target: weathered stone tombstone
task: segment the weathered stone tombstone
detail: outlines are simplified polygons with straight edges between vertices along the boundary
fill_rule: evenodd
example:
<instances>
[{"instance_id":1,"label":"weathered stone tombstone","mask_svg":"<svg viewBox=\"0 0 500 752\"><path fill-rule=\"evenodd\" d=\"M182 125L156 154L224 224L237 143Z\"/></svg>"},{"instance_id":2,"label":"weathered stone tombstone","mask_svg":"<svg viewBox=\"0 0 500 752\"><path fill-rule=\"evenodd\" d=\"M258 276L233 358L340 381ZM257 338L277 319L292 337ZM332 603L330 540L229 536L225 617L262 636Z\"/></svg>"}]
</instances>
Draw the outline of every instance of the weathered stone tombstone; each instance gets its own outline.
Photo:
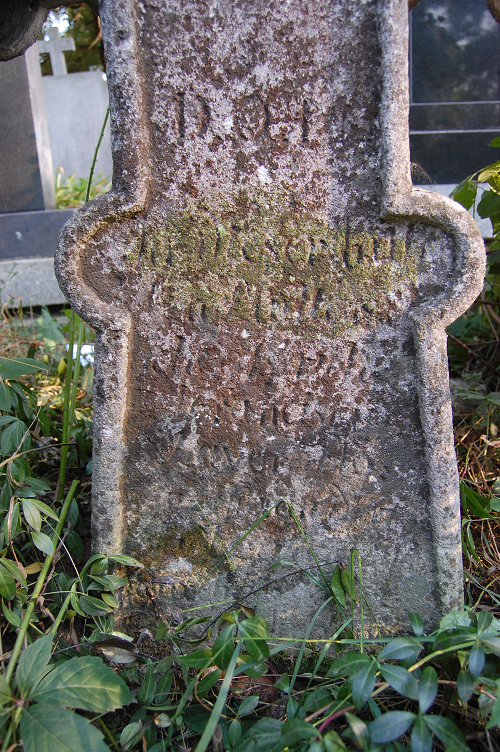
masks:
<instances>
[{"instance_id":1,"label":"weathered stone tombstone","mask_svg":"<svg viewBox=\"0 0 500 752\"><path fill-rule=\"evenodd\" d=\"M407 0L220 1L154 0L102 0L101 15L108 64L115 172L113 192L92 202L69 222L60 238L57 265L60 284L77 311L98 330L96 345L93 529L95 551L130 553L147 566L125 597L124 613L144 612L151 593L163 616L212 603L231 603L291 569L268 571L269 566L285 559L306 570L315 563L283 499L290 503L326 573L357 548L363 565L364 593L380 625L387 630L407 628L407 612L418 611L429 625L461 601L462 582L458 482L454 455L447 368L445 327L468 307L480 289L484 264L483 243L471 217L449 199L412 189L409 173L406 27ZM276 632L300 635L325 596L303 573L268 585L259 592L259 608ZM272 512L236 548L231 548L270 508Z\"/></svg>"}]
</instances>

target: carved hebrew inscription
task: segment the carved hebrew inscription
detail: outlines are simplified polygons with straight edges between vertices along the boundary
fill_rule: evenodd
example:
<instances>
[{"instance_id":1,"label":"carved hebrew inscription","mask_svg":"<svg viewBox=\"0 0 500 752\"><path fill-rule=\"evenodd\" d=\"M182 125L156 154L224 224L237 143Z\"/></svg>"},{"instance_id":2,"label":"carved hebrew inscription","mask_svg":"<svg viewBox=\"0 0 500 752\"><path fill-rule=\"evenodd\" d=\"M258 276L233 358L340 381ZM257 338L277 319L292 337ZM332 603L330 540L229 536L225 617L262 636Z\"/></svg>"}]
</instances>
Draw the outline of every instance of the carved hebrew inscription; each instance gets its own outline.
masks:
<instances>
[{"instance_id":1,"label":"carved hebrew inscription","mask_svg":"<svg viewBox=\"0 0 500 752\"><path fill-rule=\"evenodd\" d=\"M181 312L198 313L211 320L224 319L255 320L262 324L282 330L334 336L349 327L387 317L395 300L401 298L416 279L416 265L413 253L406 247L405 236L393 232L385 235L353 230L347 221L342 228L334 228L314 216L259 202L239 215L223 209L218 218L204 207L170 214L162 227L149 228L131 250L129 258L143 270L154 269L160 278L157 299Z\"/></svg>"}]
</instances>

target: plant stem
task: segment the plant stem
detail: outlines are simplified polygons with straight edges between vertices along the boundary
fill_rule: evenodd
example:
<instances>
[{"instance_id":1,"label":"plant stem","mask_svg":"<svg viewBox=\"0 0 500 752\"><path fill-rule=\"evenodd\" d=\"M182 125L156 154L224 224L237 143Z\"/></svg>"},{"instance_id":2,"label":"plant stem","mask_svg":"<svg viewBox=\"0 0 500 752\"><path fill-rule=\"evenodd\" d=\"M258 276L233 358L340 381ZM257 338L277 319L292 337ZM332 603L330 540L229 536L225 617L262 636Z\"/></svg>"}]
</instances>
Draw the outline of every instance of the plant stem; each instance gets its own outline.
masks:
<instances>
[{"instance_id":1,"label":"plant stem","mask_svg":"<svg viewBox=\"0 0 500 752\"><path fill-rule=\"evenodd\" d=\"M44 584L51 565L54 553L46 557L30 599L13 648L5 676L8 683L10 683L17 663L36 602ZM79 483L79 480L74 480L70 488L62 508L58 523L55 530L55 539L59 538L71 503Z\"/></svg>"},{"instance_id":2,"label":"plant stem","mask_svg":"<svg viewBox=\"0 0 500 752\"><path fill-rule=\"evenodd\" d=\"M73 361L73 351L76 321L76 313L72 310L70 321L70 328L68 346L68 352L64 392L63 411L62 443L67 445L70 432L71 418L70 414L71 396ZM64 446L61 453L60 466L56 498L57 502L62 500L64 493L68 447Z\"/></svg>"},{"instance_id":3,"label":"plant stem","mask_svg":"<svg viewBox=\"0 0 500 752\"><path fill-rule=\"evenodd\" d=\"M90 195L92 181L96 162L106 126L109 116L109 108L108 106L105 116L101 130L96 147L94 153L93 159L90 170L85 198L85 203L87 203L89 199Z\"/></svg>"},{"instance_id":4,"label":"plant stem","mask_svg":"<svg viewBox=\"0 0 500 752\"><path fill-rule=\"evenodd\" d=\"M71 593L68 593L51 628L50 634L55 635L61 623L68 608L71 598Z\"/></svg>"}]
</instances>

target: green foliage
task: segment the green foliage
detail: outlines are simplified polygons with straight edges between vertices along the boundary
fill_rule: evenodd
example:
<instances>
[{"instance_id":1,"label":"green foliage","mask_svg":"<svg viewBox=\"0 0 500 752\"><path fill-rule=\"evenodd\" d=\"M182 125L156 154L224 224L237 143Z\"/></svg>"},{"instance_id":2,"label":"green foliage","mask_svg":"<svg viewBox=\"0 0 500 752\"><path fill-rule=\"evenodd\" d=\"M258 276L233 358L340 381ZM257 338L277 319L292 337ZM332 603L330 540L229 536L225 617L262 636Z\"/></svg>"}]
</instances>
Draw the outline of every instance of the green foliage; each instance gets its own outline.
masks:
<instances>
[{"instance_id":1,"label":"green foliage","mask_svg":"<svg viewBox=\"0 0 500 752\"><path fill-rule=\"evenodd\" d=\"M82 206L87 202L88 178L77 178L74 174L65 178L63 169L59 167L56 173L55 187L57 208L62 209L77 208ZM90 189L89 198L93 198L109 191L111 187L111 181L100 173L92 180Z\"/></svg>"}]
</instances>

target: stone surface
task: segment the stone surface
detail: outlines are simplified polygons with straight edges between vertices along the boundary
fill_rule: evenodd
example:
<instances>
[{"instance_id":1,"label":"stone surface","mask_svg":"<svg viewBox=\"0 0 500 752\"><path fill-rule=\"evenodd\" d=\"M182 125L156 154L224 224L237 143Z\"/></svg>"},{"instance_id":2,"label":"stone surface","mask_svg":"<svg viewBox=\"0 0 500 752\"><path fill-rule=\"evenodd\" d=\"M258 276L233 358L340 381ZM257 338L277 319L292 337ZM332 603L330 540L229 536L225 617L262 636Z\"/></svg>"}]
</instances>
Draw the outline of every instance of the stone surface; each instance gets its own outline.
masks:
<instances>
[{"instance_id":1,"label":"stone surface","mask_svg":"<svg viewBox=\"0 0 500 752\"><path fill-rule=\"evenodd\" d=\"M65 178L73 174L79 177L87 177L89 173L98 140L108 105L108 95L105 75L99 71L73 73L63 77L42 76L42 84L47 116L48 129L54 169L63 168ZM101 174L107 177L112 174L112 162L109 124L107 124L96 163L94 176Z\"/></svg>"},{"instance_id":2,"label":"stone surface","mask_svg":"<svg viewBox=\"0 0 500 752\"><path fill-rule=\"evenodd\" d=\"M6 304L18 308L21 301L23 308L32 306L37 307L45 305L60 305L66 302L65 297L58 285L54 272L54 256L45 258L37 257L26 259L21 259L4 261L0 260L0 300L2 305Z\"/></svg>"},{"instance_id":3,"label":"stone surface","mask_svg":"<svg viewBox=\"0 0 500 752\"><path fill-rule=\"evenodd\" d=\"M36 212L19 212L0 214L0 261L36 257L53 257L59 234L65 222L73 216L74 209L67 210L56 210Z\"/></svg>"},{"instance_id":4,"label":"stone surface","mask_svg":"<svg viewBox=\"0 0 500 752\"><path fill-rule=\"evenodd\" d=\"M53 180L53 172L42 88L42 78L35 48L30 48L25 55L14 60L0 63L0 100L3 104L0 110L0 212L31 211L55 208L55 196Z\"/></svg>"},{"instance_id":5,"label":"stone surface","mask_svg":"<svg viewBox=\"0 0 500 752\"><path fill-rule=\"evenodd\" d=\"M124 597L123 614L170 614L211 603L231 604L262 585L257 608L269 619L274 633L301 635L326 595L303 574L271 582L294 569L268 569L281 560L308 569L315 563L290 512L292 508L327 576L338 562L347 567L352 548L360 552L365 596L380 626L388 631L408 628L407 612L418 611L429 626L462 601L462 581L458 482L453 446L445 329L478 295L484 271L484 246L472 217L449 199L412 188L408 167L407 0L300 0L274 1L102 0L101 15L108 64L114 164L114 190L78 212L63 230L57 257L57 274L68 299L97 330L96 344L93 530L95 551L123 551L142 559L146 566ZM337 618L334 608L324 611L322 628L330 635ZM269 509L271 513L242 541L242 536Z\"/></svg>"},{"instance_id":6,"label":"stone surface","mask_svg":"<svg viewBox=\"0 0 500 752\"><path fill-rule=\"evenodd\" d=\"M36 41L36 48L39 53L49 53L53 76L58 77L68 75L67 71L66 60L64 54L65 51L72 51L76 50L74 38L70 37L61 37L58 27L49 27L45 33L46 39Z\"/></svg>"}]
</instances>

